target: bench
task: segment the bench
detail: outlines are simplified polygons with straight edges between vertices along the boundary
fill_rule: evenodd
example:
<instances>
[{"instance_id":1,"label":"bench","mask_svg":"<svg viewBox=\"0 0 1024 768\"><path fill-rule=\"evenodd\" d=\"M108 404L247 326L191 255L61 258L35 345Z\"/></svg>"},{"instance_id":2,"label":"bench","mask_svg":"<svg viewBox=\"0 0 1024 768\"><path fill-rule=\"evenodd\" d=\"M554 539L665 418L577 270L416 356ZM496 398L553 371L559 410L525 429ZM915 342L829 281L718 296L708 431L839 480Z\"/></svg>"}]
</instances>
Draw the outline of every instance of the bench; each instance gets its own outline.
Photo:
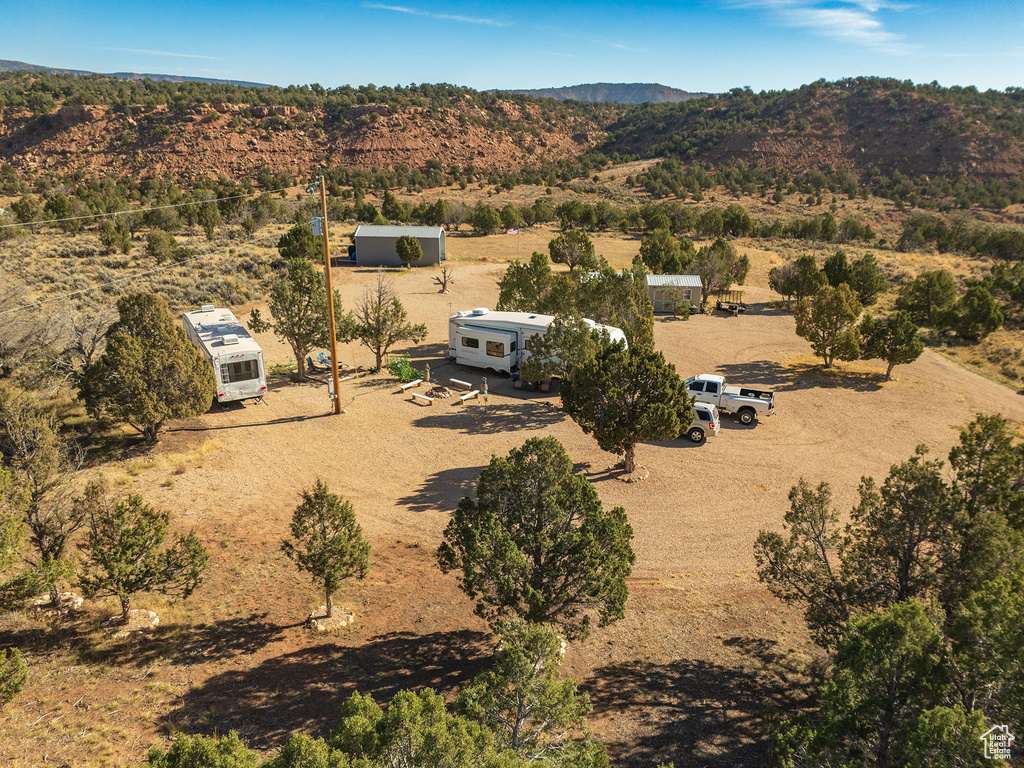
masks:
<instances>
[{"instance_id":1,"label":"bench","mask_svg":"<svg viewBox=\"0 0 1024 768\"><path fill-rule=\"evenodd\" d=\"M426 405L431 407L434 403L434 398L416 392L412 392L412 402L416 402L417 398L422 401Z\"/></svg>"},{"instance_id":2,"label":"bench","mask_svg":"<svg viewBox=\"0 0 1024 768\"><path fill-rule=\"evenodd\" d=\"M421 384L423 383L423 379L419 379L400 385L400 390L403 392L413 388L417 388Z\"/></svg>"},{"instance_id":3,"label":"bench","mask_svg":"<svg viewBox=\"0 0 1024 768\"><path fill-rule=\"evenodd\" d=\"M458 400L463 403L467 402L468 400L475 399L479 396L480 392L479 390L474 390L463 395L459 396Z\"/></svg>"},{"instance_id":4,"label":"bench","mask_svg":"<svg viewBox=\"0 0 1024 768\"><path fill-rule=\"evenodd\" d=\"M460 380L453 378L449 378L450 385L451 385L460 389L469 390L473 389L470 383Z\"/></svg>"}]
</instances>

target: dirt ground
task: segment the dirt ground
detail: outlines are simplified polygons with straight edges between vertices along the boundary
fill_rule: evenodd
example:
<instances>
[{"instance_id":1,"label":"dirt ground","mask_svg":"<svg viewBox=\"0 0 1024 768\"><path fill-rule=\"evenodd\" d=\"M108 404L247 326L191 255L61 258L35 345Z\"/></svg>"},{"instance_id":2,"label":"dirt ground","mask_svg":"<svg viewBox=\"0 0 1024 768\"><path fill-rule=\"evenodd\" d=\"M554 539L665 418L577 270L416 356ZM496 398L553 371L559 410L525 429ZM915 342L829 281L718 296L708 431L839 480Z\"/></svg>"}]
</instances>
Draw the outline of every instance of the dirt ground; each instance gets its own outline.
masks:
<instances>
[{"instance_id":1,"label":"dirt ground","mask_svg":"<svg viewBox=\"0 0 1024 768\"><path fill-rule=\"evenodd\" d=\"M681 440L639 446L636 459L651 472L644 483L621 483L609 469L614 462L557 407L558 396L515 392L508 380L489 378L490 396L464 405L414 405L385 374L342 382L343 415L333 416L323 380L298 385L276 376L263 403L220 408L192 422L173 424L154 452L138 452L99 469L119 491L135 492L173 513L180 528L194 527L212 554L210 578L187 603L146 594L134 606L158 611L162 624L152 636L111 641L98 627L115 606L93 602L81 616L54 627L26 614L0 619L0 642L25 647L33 675L23 694L0 713L0 764L14 768L42 765L130 765L180 732L239 733L257 749L274 749L297 729L326 736L344 699L355 689L384 700L403 687L431 686L449 695L485 666L494 642L451 576L440 575L433 554L457 500L471 493L487 461L534 436L556 436L608 505L624 506L634 530L637 557L625 619L568 648L566 668L593 697L592 728L618 766L753 766L766 764L765 708L769 701L787 707L800 700L816 655L797 614L779 604L756 579L752 545L760 528L780 529L790 487L800 478L831 482L839 508L849 510L862 475L881 477L922 443L943 457L963 425L979 412L997 412L1024 423L1024 399L930 351L884 383L882 363L857 363L823 374L795 330L792 316L768 306L774 295L764 288L748 287L749 314L655 320L655 341L682 375L716 371L734 382L776 390L777 414L749 428L727 417L721 434L700 447ZM319 478L352 502L374 550L367 580L344 585L336 600L355 612L355 623L336 634L314 635L301 622L323 598L279 551L300 492ZM448 311L494 305L501 266L456 253L452 294L438 294L432 267L391 275L411 318L428 324L428 338L408 351L418 367L429 361L435 381L453 377L479 383L481 373L446 362ZM334 274L349 309L375 271L340 267ZM270 364L290 362L289 349L270 335L259 337ZM340 356L349 367L373 365L368 351L348 344Z\"/></svg>"}]
</instances>

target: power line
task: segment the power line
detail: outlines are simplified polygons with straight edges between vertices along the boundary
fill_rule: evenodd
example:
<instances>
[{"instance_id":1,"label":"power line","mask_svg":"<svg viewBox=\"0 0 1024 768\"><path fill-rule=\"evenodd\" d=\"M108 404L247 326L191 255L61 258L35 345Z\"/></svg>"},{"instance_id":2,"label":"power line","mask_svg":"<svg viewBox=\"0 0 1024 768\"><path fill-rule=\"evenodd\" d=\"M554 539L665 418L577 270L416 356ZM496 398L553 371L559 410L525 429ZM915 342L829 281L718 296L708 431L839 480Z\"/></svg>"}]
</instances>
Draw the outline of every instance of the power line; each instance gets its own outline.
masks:
<instances>
[{"instance_id":1,"label":"power line","mask_svg":"<svg viewBox=\"0 0 1024 768\"><path fill-rule=\"evenodd\" d=\"M156 273L203 258L226 253L233 249L229 248L223 250L204 253L189 257L180 261L160 266L153 269L120 278L86 288L6 310L0 312L1 316L81 295L102 288L123 283ZM242 243L240 245L250 245L279 236L271 234Z\"/></svg>"},{"instance_id":2,"label":"power line","mask_svg":"<svg viewBox=\"0 0 1024 768\"><path fill-rule=\"evenodd\" d=\"M264 194L273 194L279 192L286 191L289 187L272 190L266 190L262 192L256 192L207 200L193 200L188 202L158 206L152 206L147 208L127 209L115 212L91 214L71 217L4 224L0 224L0 228L20 226L30 226L40 224L53 224L70 221L110 217L128 214L139 213L143 214L149 211L185 207L197 204L255 197Z\"/></svg>"}]
</instances>

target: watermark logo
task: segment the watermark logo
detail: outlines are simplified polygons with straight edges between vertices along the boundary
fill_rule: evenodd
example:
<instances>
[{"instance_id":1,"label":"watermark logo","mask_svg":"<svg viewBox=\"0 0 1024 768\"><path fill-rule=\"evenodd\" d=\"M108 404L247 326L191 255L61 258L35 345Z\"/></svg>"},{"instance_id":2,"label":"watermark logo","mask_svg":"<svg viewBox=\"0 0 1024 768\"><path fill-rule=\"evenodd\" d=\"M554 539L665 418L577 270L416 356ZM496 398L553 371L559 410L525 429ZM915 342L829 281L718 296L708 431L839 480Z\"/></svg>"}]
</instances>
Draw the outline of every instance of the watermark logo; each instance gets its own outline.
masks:
<instances>
[{"instance_id":1,"label":"watermark logo","mask_svg":"<svg viewBox=\"0 0 1024 768\"><path fill-rule=\"evenodd\" d=\"M993 727L980 737L984 744L984 754L987 759L998 759L1009 760L1011 756L1011 745L1015 740L1014 736L1006 725L998 725Z\"/></svg>"}]
</instances>

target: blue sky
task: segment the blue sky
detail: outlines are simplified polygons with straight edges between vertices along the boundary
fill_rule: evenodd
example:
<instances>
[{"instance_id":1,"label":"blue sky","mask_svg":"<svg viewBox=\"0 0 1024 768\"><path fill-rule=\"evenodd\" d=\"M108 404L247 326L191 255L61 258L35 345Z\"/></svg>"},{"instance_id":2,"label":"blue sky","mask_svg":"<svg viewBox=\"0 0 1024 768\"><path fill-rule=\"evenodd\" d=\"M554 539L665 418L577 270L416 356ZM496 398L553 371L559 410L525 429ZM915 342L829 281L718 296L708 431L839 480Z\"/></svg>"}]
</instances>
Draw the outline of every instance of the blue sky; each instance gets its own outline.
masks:
<instances>
[{"instance_id":1,"label":"blue sky","mask_svg":"<svg viewBox=\"0 0 1024 768\"><path fill-rule=\"evenodd\" d=\"M1024 85L1024 2L953 2L949 0L705 0L686 2L596 0L592 3L552 0L515 2L428 2L424 0L229 2L118 2L98 0L7 0L3 6L0 57L42 65L102 72L127 71L189 75L277 84L376 85L446 82L478 89L550 87L592 82L655 82L691 91L722 91L747 85L756 90L792 88L816 80L868 75L998 89Z\"/></svg>"}]
</instances>

